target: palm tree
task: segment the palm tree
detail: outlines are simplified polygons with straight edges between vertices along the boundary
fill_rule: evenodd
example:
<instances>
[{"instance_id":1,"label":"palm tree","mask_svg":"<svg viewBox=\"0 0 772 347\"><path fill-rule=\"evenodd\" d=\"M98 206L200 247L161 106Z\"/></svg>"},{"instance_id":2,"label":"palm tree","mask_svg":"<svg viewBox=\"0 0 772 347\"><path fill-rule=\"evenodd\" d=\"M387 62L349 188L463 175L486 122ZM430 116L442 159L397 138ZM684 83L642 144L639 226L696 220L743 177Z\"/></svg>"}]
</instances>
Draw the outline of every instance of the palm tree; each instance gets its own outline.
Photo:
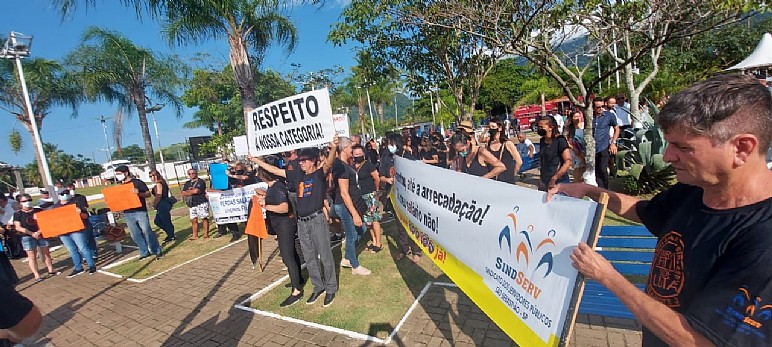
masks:
<instances>
[{"instance_id":1,"label":"palm tree","mask_svg":"<svg viewBox=\"0 0 772 347\"><path fill-rule=\"evenodd\" d=\"M50 113L50 109L55 106L67 106L71 108L73 117L77 115L77 107L83 99L82 89L78 86L76 78L57 62L40 58L22 61L33 112L38 129L42 130L43 121ZM33 135L32 125L26 110L24 99L15 68L11 60L2 59L0 63L0 109L8 112L19 122L23 125L30 135L34 146L38 146ZM43 170L42 159L39 152L35 150L35 156L40 177L45 177ZM15 136L11 136L9 140L14 141Z\"/></svg>"},{"instance_id":2,"label":"palm tree","mask_svg":"<svg viewBox=\"0 0 772 347\"><path fill-rule=\"evenodd\" d=\"M81 45L66 57L66 63L78 70L78 78L88 98L93 101L104 101L117 103L130 116L136 109L144 142L145 157L150 168L155 168L154 152L146 115L147 101L152 94L153 100L163 102L175 109L178 119L182 116L182 103L175 93L185 84L188 68L176 57L162 56L142 47L137 46L121 34L96 27L90 27L84 33Z\"/></svg>"},{"instance_id":3,"label":"palm tree","mask_svg":"<svg viewBox=\"0 0 772 347\"><path fill-rule=\"evenodd\" d=\"M297 41L297 35L295 25L280 13L280 2L276 0L146 0L155 14L164 17L164 30L170 43L183 45L190 43L196 43L214 38L227 37L230 49L229 60L240 92L245 123L248 122L248 112L259 106L255 94L255 77L252 63L259 66L268 47L275 42L286 45L288 53L293 50Z\"/></svg>"},{"instance_id":4,"label":"palm tree","mask_svg":"<svg viewBox=\"0 0 772 347\"><path fill-rule=\"evenodd\" d=\"M281 14L282 1L274 0L119 0L123 5L135 9L139 18L147 10L152 17L161 18L169 43L182 45L201 42L211 39L227 37L230 49L230 64L237 82L241 97L245 123L249 120L247 112L258 106L255 96L255 78L252 63L259 66L268 47L274 43L286 45L287 52L293 51L297 41L296 28L292 22ZM82 4L86 7L95 6L95 0L54 0L54 5L59 8L63 18ZM318 0L311 0L313 4Z\"/></svg>"}]
</instances>

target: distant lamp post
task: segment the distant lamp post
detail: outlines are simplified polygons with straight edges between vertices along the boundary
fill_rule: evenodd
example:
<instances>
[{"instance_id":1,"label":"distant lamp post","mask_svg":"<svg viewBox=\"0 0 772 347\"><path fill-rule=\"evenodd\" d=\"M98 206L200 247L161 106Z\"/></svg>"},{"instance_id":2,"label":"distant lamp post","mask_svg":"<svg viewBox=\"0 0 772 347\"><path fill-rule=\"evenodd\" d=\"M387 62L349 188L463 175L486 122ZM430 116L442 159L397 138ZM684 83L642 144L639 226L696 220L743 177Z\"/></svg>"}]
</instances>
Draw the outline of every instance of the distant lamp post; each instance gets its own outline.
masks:
<instances>
[{"instance_id":1,"label":"distant lamp post","mask_svg":"<svg viewBox=\"0 0 772 347\"><path fill-rule=\"evenodd\" d=\"M146 111L151 113L156 137L158 142L159 153L162 166L162 173L165 179L168 179L165 169L165 165L163 153L159 134L155 114L156 111L159 111L166 105L162 104L156 104L151 107L147 108L146 107Z\"/></svg>"},{"instance_id":2,"label":"distant lamp post","mask_svg":"<svg viewBox=\"0 0 772 347\"><path fill-rule=\"evenodd\" d=\"M102 124L106 144L106 148L108 159L108 165L111 169L113 178L115 176L115 172L114 167L112 161L111 150L109 142L107 133L107 129L106 118L102 115L100 118L101 126Z\"/></svg>"},{"instance_id":3,"label":"distant lamp post","mask_svg":"<svg viewBox=\"0 0 772 347\"><path fill-rule=\"evenodd\" d=\"M29 57L32 41L32 36L27 36L17 32L12 31L9 35L4 47L0 51L0 58L10 59L14 59L19 73L19 78L25 103L27 113L30 121L37 153L41 161L43 173L43 178L45 186L53 186L53 181L43 147L36 120L33 111L21 63L21 58Z\"/></svg>"}]
</instances>

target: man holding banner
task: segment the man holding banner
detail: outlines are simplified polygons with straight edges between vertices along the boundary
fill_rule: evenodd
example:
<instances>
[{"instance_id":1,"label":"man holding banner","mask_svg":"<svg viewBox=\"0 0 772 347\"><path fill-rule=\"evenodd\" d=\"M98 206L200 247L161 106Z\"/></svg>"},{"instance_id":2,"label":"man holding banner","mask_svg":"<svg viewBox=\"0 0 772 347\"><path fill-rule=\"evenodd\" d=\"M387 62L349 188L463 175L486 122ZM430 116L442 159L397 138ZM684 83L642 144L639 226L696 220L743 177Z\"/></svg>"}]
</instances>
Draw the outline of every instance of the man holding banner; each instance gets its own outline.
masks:
<instances>
[{"instance_id":1,"label":"man holding banner","mask_svg":"<svg viewBox=\"0 0 772 347\"><path fill-rule=\"evenodd\" d=\"M668 143L663 159L673 166L679 183L647 201L584 184L561 184L551 190L549 194L563 193L575 197L588 196L595 200L604 192L610 195L608 209L632 221L642 222L658 239L645 294L626 280L606 259L582 242L570 256L576 269L605 286L617 296L643 324L643 346L693 346L728 345L737 346L772 346L772 186L772 172L766 168L764 155L772 141L772 94L752 77L737 75L721 75L696 84L673 96L663 108L657 120Z\"/></svg>"}]
</instances>

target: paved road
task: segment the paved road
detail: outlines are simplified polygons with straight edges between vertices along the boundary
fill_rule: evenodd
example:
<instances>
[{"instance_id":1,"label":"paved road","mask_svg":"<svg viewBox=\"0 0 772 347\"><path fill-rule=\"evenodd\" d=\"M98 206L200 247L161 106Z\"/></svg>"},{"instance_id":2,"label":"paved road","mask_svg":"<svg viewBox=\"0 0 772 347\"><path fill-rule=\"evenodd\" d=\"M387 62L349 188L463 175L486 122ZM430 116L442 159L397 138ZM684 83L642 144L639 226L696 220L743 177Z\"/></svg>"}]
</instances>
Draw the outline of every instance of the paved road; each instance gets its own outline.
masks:
<instances>
[{"instance_id":1,"label":"paved road","mask_svg":"<svg viewBox=\"0 0 772 347\"><path fill-rule=\"evenodd\" d=\"M370 346L375 344L314 328L257 315L232 307L282 276L285 272L278 257L271 260L263 273L252 270L245 242L183 266L144 283L132 283L104 275L82 275L69 280L62 275L34 284L25 263L12 261L23 281L17 288L37 304L46 317L37 335L23 342L27 346L338 346ZM433 286L390 345L402 346L513 346L511 340L494 324L457 288ZM571 346L640 346L640 329L635 322L584 315L579 317ZM265 249L269 254L275 250L275 242L267 240ZM69 259L63 257L59 262L60 267L70 269ZM374 326L375 330L391 328ZM107 253L104 258L116 259Z\"/></svg>"}]
</instances>

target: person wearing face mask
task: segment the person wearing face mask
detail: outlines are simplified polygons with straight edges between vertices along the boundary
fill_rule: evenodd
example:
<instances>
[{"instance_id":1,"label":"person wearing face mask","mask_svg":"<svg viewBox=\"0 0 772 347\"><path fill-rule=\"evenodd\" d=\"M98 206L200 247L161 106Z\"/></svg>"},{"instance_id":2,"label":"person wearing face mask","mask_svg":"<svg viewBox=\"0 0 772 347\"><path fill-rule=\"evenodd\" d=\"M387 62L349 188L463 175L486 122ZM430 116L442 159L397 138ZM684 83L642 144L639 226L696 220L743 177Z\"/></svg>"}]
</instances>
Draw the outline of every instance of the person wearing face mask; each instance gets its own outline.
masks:
<instances>
[{"instance_id":1,"label":"person wearing face mask","mask_svg":"<svg viewBox=\"0 0 772 347\"><path fill-rule=\"evenodd\" d=\"M74 268L71 274L66 277L70 278L76 276L84 272L82 261L85 260L88 266L88 275L96 273L95 261L93 251L89 243L89 238L93 238L93 235L88 235L89 231L85 229L59 236L60 239L67 249L73 262ZM63 190L59 195L59 203L58 207L69 205L75 205L79 215L85 225L88 219L87 208L80 202L75 200L69 190Z\"/></svg>"},{"instance_id":2,"label":"person wearing face mask","mask_svg":"<svg viewBox=\"0 0 772 347\"><path fill-rule=\"evenodd\" d=\"M507 170L504 164L484 148L477 146L466 132L458 132L451 137L451 148L454 152L455 156L451 165L453 170L484 178L492 178Z\"/></svg>"},{"instance_id":3,"label":"person wearing face mask","mask_svg":"<svg viewBox=\"0 0 772 347\"><path fill-rule=\"evenodd\" d=\"M382 159L379 170L379 178L383 193L385 210L395 211L388 197L388 193L393 185L396 172L394 166L394 156L400 156L406 159L415 160L408 152L396 150L402 148L402 137L398 134L387 134L388 150L389 154L385 155ZM401 252L396 257L397 261L406 258L415 263L420 260L421 250L410 238L402 224L397 222L398 236L398 240Z\"/></svg>"},{"instance_id":4,"label":"person wearing face mask","mask_svg":"<svg viewBox=\"0 0 772 347\"><path fill-rule=\"evenodd\" d=\"M66 187L70 193L72 201L73 200L81 206L84 206L84 212L89 206L86 196L76 193L76 188L74 183L70 183L66 185ZM88 238L89 246L92 250L94 259L97 260L98 258L98 249L96 240L95 236L93 232L93 227L87 218L84 222L86 229L87 233L90 237Z\"/></svg>"},{"instance_id":5,"label":"person wearing face mask","mask_svg":"<svg viewBox=\"0 0 772 347\"><path fill-rule=\"evenodd\" d=\"M380 183L380 179L377 168L370 162L366 160L365 150L360 146L354 145L352 148L353 167L357 173L354 179L357 186L360 190L362 197L366 204L367 208L362 217L363 220L370 232L372 243L366 247L373 253L378 253L383 247L381 240L382 231L380 224L382 206L379 200L378 194Z\"/></svg>"},{"instance_id":6,"label":"person wearing face mask","mask_svg":"<svg viewBox=\"0 0 772 347\"><path fill-rule=\"evenodd\" d=\"M567 173L570 167L572 161L570 148L566 139L563 135L560 135L557 123L553 117L548 116L539 119L537 133L541 136L539 156L540 162L540 171L539 190L545 191L554 187L560 183L567 183L570 181Z\"/></svg>"},{"instance_id":7,"label":"person wearing face mask","mask_svg":"<svg viewBox=\"0 0 772 347\"><path fill-rule=\"evenodd\" d=\"M516 180L516 176L522 164L522 160L513 142L508 137L504 130L504 127L498 119L494 119L489 124L489 140L486 149L489 151L503 163L506 168L504 172L494 177L494 180L515 184ZM489 165L489 170L493 169Z\"/></svg>"},{"instance_id":8,"label":"person wearing face mask","mask_svg":"<svg viewBox=\"0 0 772 347\"><path fill-rule=\"evenodd\" d=\"M20 209L19 203L15 200L9 197L4 194L0 194L0 231L2 231L3 237L8 254L11 259L19 259L23 257L25 253L21 243L21 236L14 231L13 218L15 212Z\"/></svg>"},{"instance_id":9,"label":"person wearing face mask","mask_svg":"<svg viewBox=\"0 0 772 347\"><path fill-rule=\"evenodd\" d=\"M49 276L57 275L59 272L54 270L51 256L49 250L49 244L40 231L36 220L33 215L41 210L33 207L32 202L32 197L28 194L21 194L19 200L22 208L13 215L15 230L22 235L22 246L27 255L28 264L36 282L43 281L37 269L37 253L38 249L42 253L44 262L47 268Z\"/></svg>"},{"instance_id":10,"label":"person wearing face mask","mask_svg":"<svg viewBox=\"0 0 772 347\"><path fill-rule=\"evenodd\" d=\"M138 247L140 255L139 260L143 260L153 254L158 259L163 257L156 233L151 228L145 199L151 196L151 192L144 182L131 176L128 166L122 165L115 169L116 173L115 176L116 180L122 184L129 184L133 185L132 192L138 196L141 204L140 207L129 209L124 211L124 219L128 225L131 238Z\"/></svg>"}]
</instances>

